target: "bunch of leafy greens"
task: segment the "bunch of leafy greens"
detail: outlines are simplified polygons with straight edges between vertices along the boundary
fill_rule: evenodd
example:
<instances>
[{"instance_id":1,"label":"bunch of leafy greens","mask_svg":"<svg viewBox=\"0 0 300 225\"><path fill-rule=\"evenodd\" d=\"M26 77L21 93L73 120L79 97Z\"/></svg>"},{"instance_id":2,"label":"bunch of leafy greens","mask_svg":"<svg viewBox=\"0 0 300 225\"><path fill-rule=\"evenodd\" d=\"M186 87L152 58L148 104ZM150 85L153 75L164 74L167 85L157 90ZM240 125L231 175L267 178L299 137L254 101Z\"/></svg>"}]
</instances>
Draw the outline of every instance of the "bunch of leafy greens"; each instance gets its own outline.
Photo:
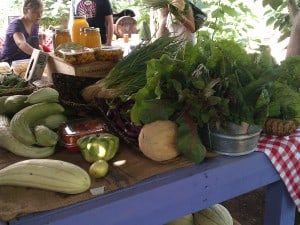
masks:
<instances>
[{"instance_id":1,"label":"bunch of leafy greens","mask_svg":"<svg viewBox=\"0 0 300 225\"><path fill-rule=\"evenodd\" d=\"M138 125L150 123L157 120L171 120L176 122L179 126L177 141L178 149L188 158L199 164L204 158L206 150L199 138L198 131L204 124L211 123L223 125L229 122L237 123L246 122L250 124L263 124L268 116L270 98L269 89L277 75L273 61L268 51L262 51L255 54L250 54L234 41L227 40L213 41L200 39L195 47L188 43L174 58L165 54L159 59L148 60L146 74L146 85L133 95L135 102L130 111L131 122Z\"/></svg>"}]
</instances>

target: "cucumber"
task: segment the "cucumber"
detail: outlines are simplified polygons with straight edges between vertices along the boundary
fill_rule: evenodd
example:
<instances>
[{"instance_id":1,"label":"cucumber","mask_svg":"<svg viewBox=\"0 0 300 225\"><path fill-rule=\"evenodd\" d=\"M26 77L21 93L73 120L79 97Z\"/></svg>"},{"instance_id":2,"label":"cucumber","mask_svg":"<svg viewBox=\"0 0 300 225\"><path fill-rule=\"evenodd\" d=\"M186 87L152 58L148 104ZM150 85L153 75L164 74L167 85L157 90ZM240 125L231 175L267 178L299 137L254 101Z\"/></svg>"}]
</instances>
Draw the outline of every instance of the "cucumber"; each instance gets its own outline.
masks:
<instances>
[{"instance_id":1,"label":"cucumber","mask_svg":"<svg viewBox=\"0 0 300 225\"><path fill-rule=\"evenodd\" d=\"M34 92L29 95L26 102L30 104L33 104L45 102L51 103L49 102L58 102L59 100L59 95L58 91L54 89L49 87L45 87L45 88L38 89L38 90Z\"/></svg>"},{"instance_id":2,"label":"cucumber","mask_svg":"<svg viewBox=\"0 0 300 225\"><path fill-rule=\"evenodd\" d=\"M53 114L63 113L64 109L60 104L56 103L36 103L38 104L31 105L24 108L15 114L14 115L11 120L10 126L10 130L13 136L21 142L27 145L30 145L37 144L35 136L32 130L37 121L49 116Z\"/></svg>"},{"instance_id":3,"label":"cucumber","mask_svg":"<svg viewBox=\"0 0 300 225\"><path fill-rule=\"evenodd\" d=\"M11 134L9 129L10 123L8 116L2 115L0 115L0 147L5 149L14 154L18 156L30 158L44 158L54 154L55 150L55 146L47 147L43 147L29 146L22 143Z\"/></svg>"},{"instance_id":4,"label":"cucumber","mask_svg":"<svg viewBox=\"0 0 300 225\"><path fill-rule=\"evenodd\" d=\"M24 108L30 104L26 103L27 97L27 95L12 95L7 97L4 103L4 106L5 114L9 114L10 115L14 114Z\"/></svg>"},{"instance_id":5,"label":"cucumber","mask_svg":"<svg viewBox=\"0 0 300 225\"><path fill-rule=\"evenodd\" d=\"M29 159L21 161L12 164L0 170L0 185L7 185L27 187L37 188L61 193L72 194L78 194L86 191L90 188L91 184L91 179L88 173L83 169L75 164L60 160L48 159Z\"/></svg>"}]
</instances>

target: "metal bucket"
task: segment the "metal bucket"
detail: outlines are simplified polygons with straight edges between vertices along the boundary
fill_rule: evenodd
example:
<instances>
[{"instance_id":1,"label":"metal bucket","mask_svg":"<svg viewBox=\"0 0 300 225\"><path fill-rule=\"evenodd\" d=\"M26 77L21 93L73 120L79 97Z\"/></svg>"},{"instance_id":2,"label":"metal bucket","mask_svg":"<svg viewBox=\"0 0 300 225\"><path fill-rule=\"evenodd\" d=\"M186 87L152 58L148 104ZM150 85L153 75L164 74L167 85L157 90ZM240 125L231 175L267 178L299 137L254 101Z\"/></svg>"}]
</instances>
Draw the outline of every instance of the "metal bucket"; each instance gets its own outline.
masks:
<instances>
[{"instance_id":1,"label":"metal bucket","mask_svg":"<svg viewBox=\"0 0 300 225\"><path fill-rule=\"evenodd\" d=\"M203 131L201 136L203 144L209 149L213 151L223 155L234 156L238 156L248 154L254 151L260 136L261 131L261 127L246 124L238 125L234 124L230 124L226 129L220 128L222 129L213 128L209 126Z\"/></svg>"}]
</instances>

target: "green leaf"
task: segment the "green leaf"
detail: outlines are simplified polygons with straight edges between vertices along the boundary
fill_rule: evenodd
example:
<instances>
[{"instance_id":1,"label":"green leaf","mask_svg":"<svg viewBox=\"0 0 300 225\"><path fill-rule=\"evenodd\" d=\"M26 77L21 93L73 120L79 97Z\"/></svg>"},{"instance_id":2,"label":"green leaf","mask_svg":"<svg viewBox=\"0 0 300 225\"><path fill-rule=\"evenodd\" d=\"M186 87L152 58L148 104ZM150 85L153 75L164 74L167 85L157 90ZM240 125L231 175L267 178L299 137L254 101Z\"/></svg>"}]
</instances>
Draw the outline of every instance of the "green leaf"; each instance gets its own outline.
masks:
<instances>
[{"instance_id":1,"label":"green leaf","mask_svg":"<svg viewBox=\"0 0 300 225\"><path fill-rule=\"evenodd\" d=\"M131 116L133 117L134 113L138 115L139 121L140 123L145 124L153 122L159 120L168 120L170 116L174 113L175 109L175 105L163 100L155 99L153 100L146 100L139 104L141 105L134 105L131 110Z\"/></svg>"},{"instance_id":2,"label":"green leaf","mask_svg":"<svg viewBox=\"0 0 300 225\"><path fill-rule=\"evenodd\" d=\"M177 140L177 147L179 151L183 153L185 157L189 158L191 160L196 163L199 163L203 161L206 155L206 150L205 146L201 143L197 129L196 124L188 117L190 116L184 116L186 117L182 117L177 121L179 126L178 125Z\"/></svg>"}]
</instances>

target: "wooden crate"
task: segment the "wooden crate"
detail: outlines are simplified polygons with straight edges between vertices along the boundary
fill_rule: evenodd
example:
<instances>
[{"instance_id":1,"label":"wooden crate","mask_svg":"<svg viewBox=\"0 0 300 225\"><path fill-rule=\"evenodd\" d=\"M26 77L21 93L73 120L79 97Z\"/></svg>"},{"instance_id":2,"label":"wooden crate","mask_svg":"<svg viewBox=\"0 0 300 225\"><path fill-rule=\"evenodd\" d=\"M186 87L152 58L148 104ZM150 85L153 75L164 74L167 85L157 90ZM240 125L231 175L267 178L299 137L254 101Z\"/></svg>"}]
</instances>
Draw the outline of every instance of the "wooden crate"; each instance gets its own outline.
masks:
<instances>
[{"instance_id":1,"label":"wooden crate","mask_svg":"<svg viewBox=\"0 0 300 225\"><path fill-rule=\"evenodd\" d=\"M47 63L47 69L49 74L58 73L62 73L68 75L82 77L98 78L102 78L106 76L109 72L115 65L118 62L110 61L97 61L90 63L83 64L77 65L73 65L64 61L63 59L56 56L52 53L49 53L50 56Z\"/></svg>"}]
</instances>

